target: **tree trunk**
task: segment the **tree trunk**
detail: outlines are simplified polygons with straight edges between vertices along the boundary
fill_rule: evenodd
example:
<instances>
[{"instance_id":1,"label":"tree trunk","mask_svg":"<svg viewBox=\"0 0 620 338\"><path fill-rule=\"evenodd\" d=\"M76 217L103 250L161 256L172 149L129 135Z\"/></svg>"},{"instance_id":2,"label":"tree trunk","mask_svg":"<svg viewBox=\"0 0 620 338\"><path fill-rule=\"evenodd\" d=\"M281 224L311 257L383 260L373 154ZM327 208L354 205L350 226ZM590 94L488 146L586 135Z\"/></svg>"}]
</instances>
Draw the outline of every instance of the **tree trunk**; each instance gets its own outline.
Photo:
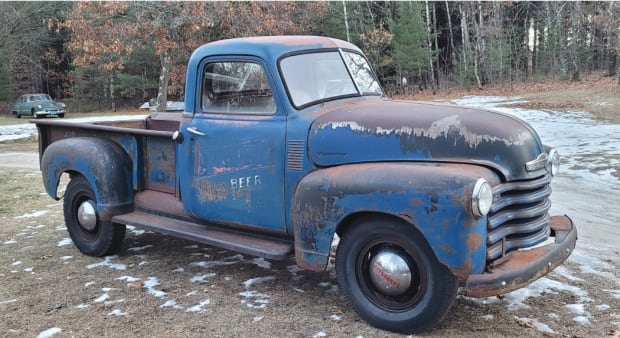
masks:
<instances>
[{"instance_id":1,"label":"tree trunk","mask_svg":"<svg viewBox=\"0 0 620 338\"><path fill-rule=\"evenodd\" d=\"M165 112L167 109L167 99L168 85L170 72L171 62L171 58L168 52L167 52L160 56L161 64L161 71L159 79L159 86L158 91L156 111L161 112Z\"/></svg>"},{"instance_id":2,"label":"tree trunk","mask_svg":"<svg viewBox=\"0 0 620 338\"><path fill-rule=\"evenodd\" d=\"M463 9L464 4L460 3L459 5L459 9L461 17L461 34L462 50L463 62L465 74L469 73L468 72L468 60L467 55L469 52L469 34L467 22L467 13L466 9Z\"/></svg>"},{"instance_id":3,"label":"tree trunk","mask_svg":"<svg viewBox=\"0 0 620 338\"><path fill-rule=\"evenodd\" d=\"M111 108L113 112L116 112L115 91L115 82L114 84L115 75L113 71L110 76L109 95L110 93Z\"/></svg>"},{"instance_id":4,"label":"tree trunk","mask_svg":"<svg viewBox=\"0 0 620 338\"><path fill-rule=\"evenodd\" d=\"M570 51L571 73L571 81L580 81L580 62L578 52L578 47L581 38L580 33L581 29L581 1L575 1L571 17L572 35Z\"/></svg>"},{"instance_id":5,"label":"tree trunk","mask_svg":"<svg viewBox=\"0 0 620 338\"><path fill-rule=\"evenodd\" d=\"M433 94L435 94L435 82L434 67L432 47L432 35L430 17L429 5L428 0L425 1L426 7L426 18L427 36L428 56L430 76L430 81Z\"/></svg>"},{"instance_id":6,"label":"tree trunk","mask_svg":"<svg viewBox=\"0 0 620 338\"><path fill-rule=\"evenodd\" d=\"M343 7L344 19L346 33L347 41L350 42L350 32L348 20L347 9L345 0L343 0L342 3Z\"/></svg>"}]
</instances>

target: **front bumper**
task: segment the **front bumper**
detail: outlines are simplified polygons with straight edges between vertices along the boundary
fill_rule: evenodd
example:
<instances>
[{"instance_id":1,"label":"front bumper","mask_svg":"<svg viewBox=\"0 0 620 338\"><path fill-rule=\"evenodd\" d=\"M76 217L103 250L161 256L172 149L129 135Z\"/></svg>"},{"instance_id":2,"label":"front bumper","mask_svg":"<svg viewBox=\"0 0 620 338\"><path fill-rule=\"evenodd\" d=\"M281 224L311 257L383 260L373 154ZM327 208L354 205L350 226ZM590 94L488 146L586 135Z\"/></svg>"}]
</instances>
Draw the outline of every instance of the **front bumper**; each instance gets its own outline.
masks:
<instances>
[{"instance_id":1,"label":"front bumper","mask_svg":"<svg viewBox=\"0 0 620 338\"><path fill-rule=\"evenodd\" d=\"M577 237L577 230L571 219L567 216L554 216L549 219L552 233L555 237L555 242L544 246L514 251L507 254L491 267L488 272L482 274L470 275L466 281L465 290L467 296L476 297L488 297L507 293L525 286L545 275L564 262L575 248Z\"/></svg>"}]
</instances>

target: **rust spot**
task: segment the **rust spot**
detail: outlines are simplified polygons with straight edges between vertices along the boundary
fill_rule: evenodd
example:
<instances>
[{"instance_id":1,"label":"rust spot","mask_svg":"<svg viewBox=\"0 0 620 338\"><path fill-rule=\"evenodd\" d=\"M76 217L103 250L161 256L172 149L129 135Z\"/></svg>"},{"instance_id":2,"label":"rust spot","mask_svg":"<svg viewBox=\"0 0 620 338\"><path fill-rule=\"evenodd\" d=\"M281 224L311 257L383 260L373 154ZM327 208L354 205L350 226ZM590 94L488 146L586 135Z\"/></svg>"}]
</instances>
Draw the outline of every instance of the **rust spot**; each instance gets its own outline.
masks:
<instances>
[{"instance_id":1,"label":"rust spot","mask_svg":"<svg viewBox=\"0 0 620 338\"><path fill-rule=\"evenodd\" d=\"M468 237L466 241L466 244L469 249L470 252L474 252L477 251L480 246L483 242L483 240L479 233L471 233Z\"/></svg>"},{"instance_id":2,"label":"rust spot","mask_svg":"<svg viewBox=\"0 0 620 338\"><path fill-rule=\"evenodd\" d=\"M196 189L198 189L198 198L202 201L217 202L225 199L228 193L226 185L223 183L215 184L210 182L204 178L194 180Z\"/></svg>"}]
</instances>

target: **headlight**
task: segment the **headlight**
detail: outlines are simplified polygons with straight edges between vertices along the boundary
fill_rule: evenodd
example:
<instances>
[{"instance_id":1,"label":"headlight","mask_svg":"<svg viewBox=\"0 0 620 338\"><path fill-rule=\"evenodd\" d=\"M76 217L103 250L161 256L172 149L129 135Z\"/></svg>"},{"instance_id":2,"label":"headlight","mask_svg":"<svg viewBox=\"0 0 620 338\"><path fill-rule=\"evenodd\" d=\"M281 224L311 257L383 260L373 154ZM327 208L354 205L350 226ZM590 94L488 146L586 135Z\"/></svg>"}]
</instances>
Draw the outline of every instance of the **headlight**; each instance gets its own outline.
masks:
<instances>
[{"instance_id":1,"label":"headlight","mask_svg":"<svg viewBox=\"0 0 620 338\"><path fill-rule=\"evenodd\" d=\"M472 211L474 215L478 218L484 216L489 213L493 200L493 195L492 188L488 182L484 178L479 178L476 183L473 190L472 197Z\"/></svg>"},{"instance_id":2,"label":"headlight","mask_svg":"<svg viewBox=\"0 0 620 338\"><path fill-rule=\"evenodd\" d=\"M560 166L560 158L559 153L555 150L557 149L551 149L548 154L548 160L551 170L551 174L554 176L558 174Z\"/></svg>"},{"instance_id":3,"label":"headlight","mask_svg":"<svg viewBox=\"0 0 620 338\"><path fill-rule=\"evenodd\" d=\"M42 105L37 105L38 110L39 109L42 109L43 108Z\"/></svg>"}]
</instances>

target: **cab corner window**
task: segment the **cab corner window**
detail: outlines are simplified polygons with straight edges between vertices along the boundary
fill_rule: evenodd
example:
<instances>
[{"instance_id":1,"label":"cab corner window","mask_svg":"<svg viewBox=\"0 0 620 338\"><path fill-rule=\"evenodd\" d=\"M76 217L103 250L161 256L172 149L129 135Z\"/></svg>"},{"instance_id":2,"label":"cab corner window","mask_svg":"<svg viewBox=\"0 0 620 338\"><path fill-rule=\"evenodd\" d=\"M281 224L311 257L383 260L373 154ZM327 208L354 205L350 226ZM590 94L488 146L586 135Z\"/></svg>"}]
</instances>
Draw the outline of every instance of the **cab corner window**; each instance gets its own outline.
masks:
<instances>
[{"instance_id":1,"label":"cab corner window","mask_svg":"<svg viewBox=\"0 0 620 338\"><path fill-rule=\"evenodd\" d=\"M276 113L276 106L271 89L264 70L259 64L251 62L235 62L216 62L208 63L205 67L202 88L201 106L203 113L243 114L270 115Z\"/></svg>"}]
</instances>

